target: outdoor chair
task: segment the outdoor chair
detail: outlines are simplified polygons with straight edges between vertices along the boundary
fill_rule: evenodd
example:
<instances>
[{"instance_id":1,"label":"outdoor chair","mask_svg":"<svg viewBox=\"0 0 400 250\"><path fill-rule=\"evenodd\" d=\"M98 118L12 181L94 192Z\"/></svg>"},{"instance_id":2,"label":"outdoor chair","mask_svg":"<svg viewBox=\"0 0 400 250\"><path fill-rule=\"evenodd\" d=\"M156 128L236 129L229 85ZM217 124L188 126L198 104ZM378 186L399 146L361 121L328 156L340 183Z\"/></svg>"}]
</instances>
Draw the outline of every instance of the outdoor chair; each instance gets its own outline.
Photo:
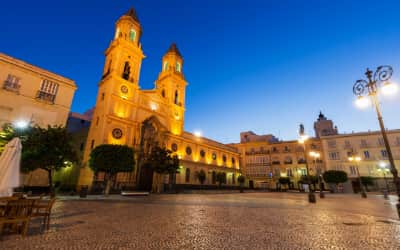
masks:
<instances>
[{"instance_id":1,"label":"outdoor chair","mask_svg":"<svg viewBox=\"0 0 400 250\"><path fill-rule=\"evenodd\" d=\"M2 217L0 217L0 235L2 235L5 224L7 229L11 229L11 231L15 231L25 237L29 224L35 200L21 199L17 200L9 200L4 210L4 213Z\"/></svg>"},{"instance_id":2,"label":"outdoor chair","mask_svg":"<svg viewBox=\"0 0 400 250\"><path fill-rule=\"evenodd\" d=\"M51 212L53 206L56 200L56 198L53 198L49 200L40 200L35 203L34 208L32 215L32 217L43 217L43 225L47 230L49 229Z\"/></svg>"}]
</instances>

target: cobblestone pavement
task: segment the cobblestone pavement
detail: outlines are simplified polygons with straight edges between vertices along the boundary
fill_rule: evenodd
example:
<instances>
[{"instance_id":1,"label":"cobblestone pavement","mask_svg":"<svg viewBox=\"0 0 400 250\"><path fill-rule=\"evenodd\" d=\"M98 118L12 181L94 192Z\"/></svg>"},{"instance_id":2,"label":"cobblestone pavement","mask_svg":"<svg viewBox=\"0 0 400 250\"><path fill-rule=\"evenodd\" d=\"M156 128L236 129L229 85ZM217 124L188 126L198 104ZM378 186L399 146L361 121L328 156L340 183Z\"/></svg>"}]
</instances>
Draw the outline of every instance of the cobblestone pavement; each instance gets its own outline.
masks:
<instances>
[{"instance_id":1,"label":"cobblestone pavement","mask_svg":"<svg viewBox=\"0 0 400 250\"><path fill-rule=\"evenodd\" d=\"M380 196L369 195L368 199L363 199L356 195L337 195L327 194L326 199L318 199L316 204L308 204L306 194L274 193L229 194L152 195L147 197L137 197L111 198L107 200L59 200L54 207L50 230L44 233L40 232L38 219L32 220L27 238L14 235L5 235L0 242L0 249L400 249L400 223L397 219L395 208L395 196L390 201L386 201Z\"/></svg>"}]
</instances>

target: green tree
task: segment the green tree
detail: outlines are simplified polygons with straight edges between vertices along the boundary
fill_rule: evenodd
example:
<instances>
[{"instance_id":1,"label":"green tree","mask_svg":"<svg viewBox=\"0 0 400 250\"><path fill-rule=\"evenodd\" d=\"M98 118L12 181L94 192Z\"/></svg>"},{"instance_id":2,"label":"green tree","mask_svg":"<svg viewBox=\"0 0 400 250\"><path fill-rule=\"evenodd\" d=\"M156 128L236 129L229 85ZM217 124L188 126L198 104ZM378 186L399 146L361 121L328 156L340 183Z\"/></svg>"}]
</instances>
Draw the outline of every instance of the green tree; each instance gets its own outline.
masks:
<instances>
[{"instance_id":1,"label":"green tree","mask_svg":"<svg viewBox=\"0 0 400 250\"><path fill-rule=\"evenodd\" d=\"M101 172L105 172L105 177L106 185L105 194L108 195L111 186L114 186L114 182L116 175L120 172L133 172L135 163L134 156L134 151L132 148L125 145L118 145L104 144L98 146L92 150L90 154L89 165L92 170L96 173Z\"/></svg>"},{"instance_id":2,"label":"green tree","mask_svg":"<svg viewBox=\"0 0 400 250\"><path fill-rule=\"evenodd\" d=\"M225 184L226 182L226 173L224 172L217 172L216 175L216 181L218 182L219 186L220 188L224 182Z\"/></svg>"},{"instance_id":3,"label":"green tree","mask_svg":"<svg viewBox=\"0 0 400 250\"><path fill-rule=\"evenodd\" d=\"M2 126L2 127L0 131L0 156L3 151L5 146L5 145L15 137L20 137L21 141L26 140L27 136L31 131L32 129L32 125L29 125L25 128L20 128L14 127L11 123L7 123Z\"/></svg>"},{"instance_id":4,"label":"green tree","mask_svg":"<svg viewBox=\"0 0 400 250\"><path fill-rule=\"evenodd\" d=\"M202 185L203 185L206 179L206 173L202 168L201 170L196 172L196 177Z\"/></svg>"},{"instance_id":5,"label":"green tree","mask_svg":"<svg viewBox=\"0 0 400 250\"><path fill-rule=\"evenodd\" d=\"M314 187L314 191L317 183L318 185L318 177L313 175L307 176L308 175L303 175L302 177L301 175L300 183L309 184L309 179L312 186L313 185Z\"/></svg>"},{"instance_id":6,"label":"green tree","mask_svg":"<svg viewBox=\"0 0 400 250\"><path fill-rule=\"evenodd\" d=\"M348 180L347 173L343 171L337 170L328 170L323 173L323 178L325 181L326 182L331 184L335 184L336 190L338 189L339 182L340 183L344 183Z\"/></svg>"},{"instance_id":7,"label":"green tree","mask_svg":"<svg viewBox=\"0 0 400 250\"><path fill-rule=\"evenodd\" d=\"M243 175L239 175L241 176L238 176L237 180L238 180L240 187L240 192L243 193L243 186L245 181L245 177Z\"/></svg>"},{"instance_id":8,"label":"green tree","mask_svg":"<svg viewBox=\"0 0 400 250\"><path fill-rule=\"evenodd\" d=\"M290 183L290 178L288 177L280 177L278 180L278 182L282 185L288 186Z\"/></svg>"},{"instance_id":9,"label":"green tree","mask_svg":"<svg viewBox=\"0 0 400 250\"><path fill-rule=\"evenodd\" d=\"M178 173L179 165L179 160L178 156L174 154L171 150L157 146L157 147L153 148L149 155L145 161L144 166L152 169L155 173L155 179L153 182L153 191L157 192L161 192L162 179L163 175L168 174L173 174Z\"/></svg>"},{"instance_id":10,"label":"green tree","mask_svg":"<svg viewBox=\"0 0 400 250\"><path fill-rule=\"evenodd\" d=\"M65 127L59 126L48 126L46 129L36 126L27 128L22 141L22 146L21 167L22 171L27 172L37 169L42 169L48 172L48 179L51 191L53 193L53 187L52 176L53 172L69 166L72 163L77 161L77 156L71 144L71 134L67 131Z\"/></svg>"},{"instance_id":11,"label":"green tree","mask_svg":"<svg viewBox=\"0 0 400 250\"><path fill-rule=\"evenodd\" d=\"M361 177L361 181L362 185L364 185L366 189L366 191L370 191L368 190L368 186L373 186L374 184L374 178L370 176L361 176L360 179Z\"/></svg>"}]
</instances>

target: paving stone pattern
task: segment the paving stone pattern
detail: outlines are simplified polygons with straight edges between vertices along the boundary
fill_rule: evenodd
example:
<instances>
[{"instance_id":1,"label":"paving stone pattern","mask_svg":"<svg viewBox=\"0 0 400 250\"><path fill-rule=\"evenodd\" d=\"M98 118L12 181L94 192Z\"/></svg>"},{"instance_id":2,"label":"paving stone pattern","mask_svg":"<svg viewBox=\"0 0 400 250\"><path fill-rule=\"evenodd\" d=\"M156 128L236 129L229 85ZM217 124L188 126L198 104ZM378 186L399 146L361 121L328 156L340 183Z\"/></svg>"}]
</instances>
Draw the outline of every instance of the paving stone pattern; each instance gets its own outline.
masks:
<instances>
[{"instance_id":1,"label":"paving stone pattern","mask_svg":"<svg viewBox=\"0 0 400 250\"><path fill-rule=\"evenodd\" d=\"M367 200L355 195L329 195L323 200L318 199L316 204L308 204L306 194L266 193L229 194L152 195L148 197L110 198L106 200L79 200L75 198L58 201L54 207L50 230L41 234L39 220L35 219L31 223L27 238L15 235L5 235L0 242L0 249L250 249L400 249L400 224L395 211L395 196L386 202L381 196L370 196Z\"/></svg>"}]
</instances>

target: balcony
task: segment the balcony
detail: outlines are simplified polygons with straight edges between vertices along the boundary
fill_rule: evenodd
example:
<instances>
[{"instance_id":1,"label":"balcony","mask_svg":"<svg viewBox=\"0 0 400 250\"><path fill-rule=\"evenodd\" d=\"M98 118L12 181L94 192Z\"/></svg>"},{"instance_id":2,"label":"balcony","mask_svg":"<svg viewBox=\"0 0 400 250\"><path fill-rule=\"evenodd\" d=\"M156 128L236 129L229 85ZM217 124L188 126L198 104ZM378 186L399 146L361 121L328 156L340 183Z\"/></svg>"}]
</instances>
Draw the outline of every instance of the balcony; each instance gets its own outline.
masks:
<instances>
[{"instance_id":1,"label":"balcony","mask_svg":"<svg viewBox=\"0 0 400 250\"><path fill-rule=\"evenodd\" d=\"M54 104L55 99L56 95L44 92L39 90L37 93L36 98L36 99L44 101L49 103Z\"/></svg>"},{"instance_id":2,"label":"balcony","mask_svg":"<svg viewBox=\"0 0 400 250\"><path fill-rule=\"evenodd\" d=\"M272 165L279 165L280 163L280 161L272 161Z\"/></svg>"},{"instance_id":3,"label":"balcony","mask_svg":"<svg viewBox=\"0 0 400 250\"><path fill-rule=\"evenodd\" d=\"M299 159L297 162L299 163L297 164L305 164L306 162L307 161L303 159Z\"/></svg>"},{"instance_id":4,"label":"balcony","mask_svg":"<svg viewBox=\"0 0 400 250\"><path fill-rule=\"evenodd\" d=\"M12 82L6 80L3 85L3 89L17 93L19 93L19 90L21 86L18 83Z\"/></svg>"},{"instance_id":5,"label":"balcony","mask_svg":"<svg viewBox=\"0 0 400 250\"><path fill-rule=\"evenodd\" d=\"M293 164L293 162L291 161L284 161L284 164L287 165Z\"/></svg>"}]
</instances>

